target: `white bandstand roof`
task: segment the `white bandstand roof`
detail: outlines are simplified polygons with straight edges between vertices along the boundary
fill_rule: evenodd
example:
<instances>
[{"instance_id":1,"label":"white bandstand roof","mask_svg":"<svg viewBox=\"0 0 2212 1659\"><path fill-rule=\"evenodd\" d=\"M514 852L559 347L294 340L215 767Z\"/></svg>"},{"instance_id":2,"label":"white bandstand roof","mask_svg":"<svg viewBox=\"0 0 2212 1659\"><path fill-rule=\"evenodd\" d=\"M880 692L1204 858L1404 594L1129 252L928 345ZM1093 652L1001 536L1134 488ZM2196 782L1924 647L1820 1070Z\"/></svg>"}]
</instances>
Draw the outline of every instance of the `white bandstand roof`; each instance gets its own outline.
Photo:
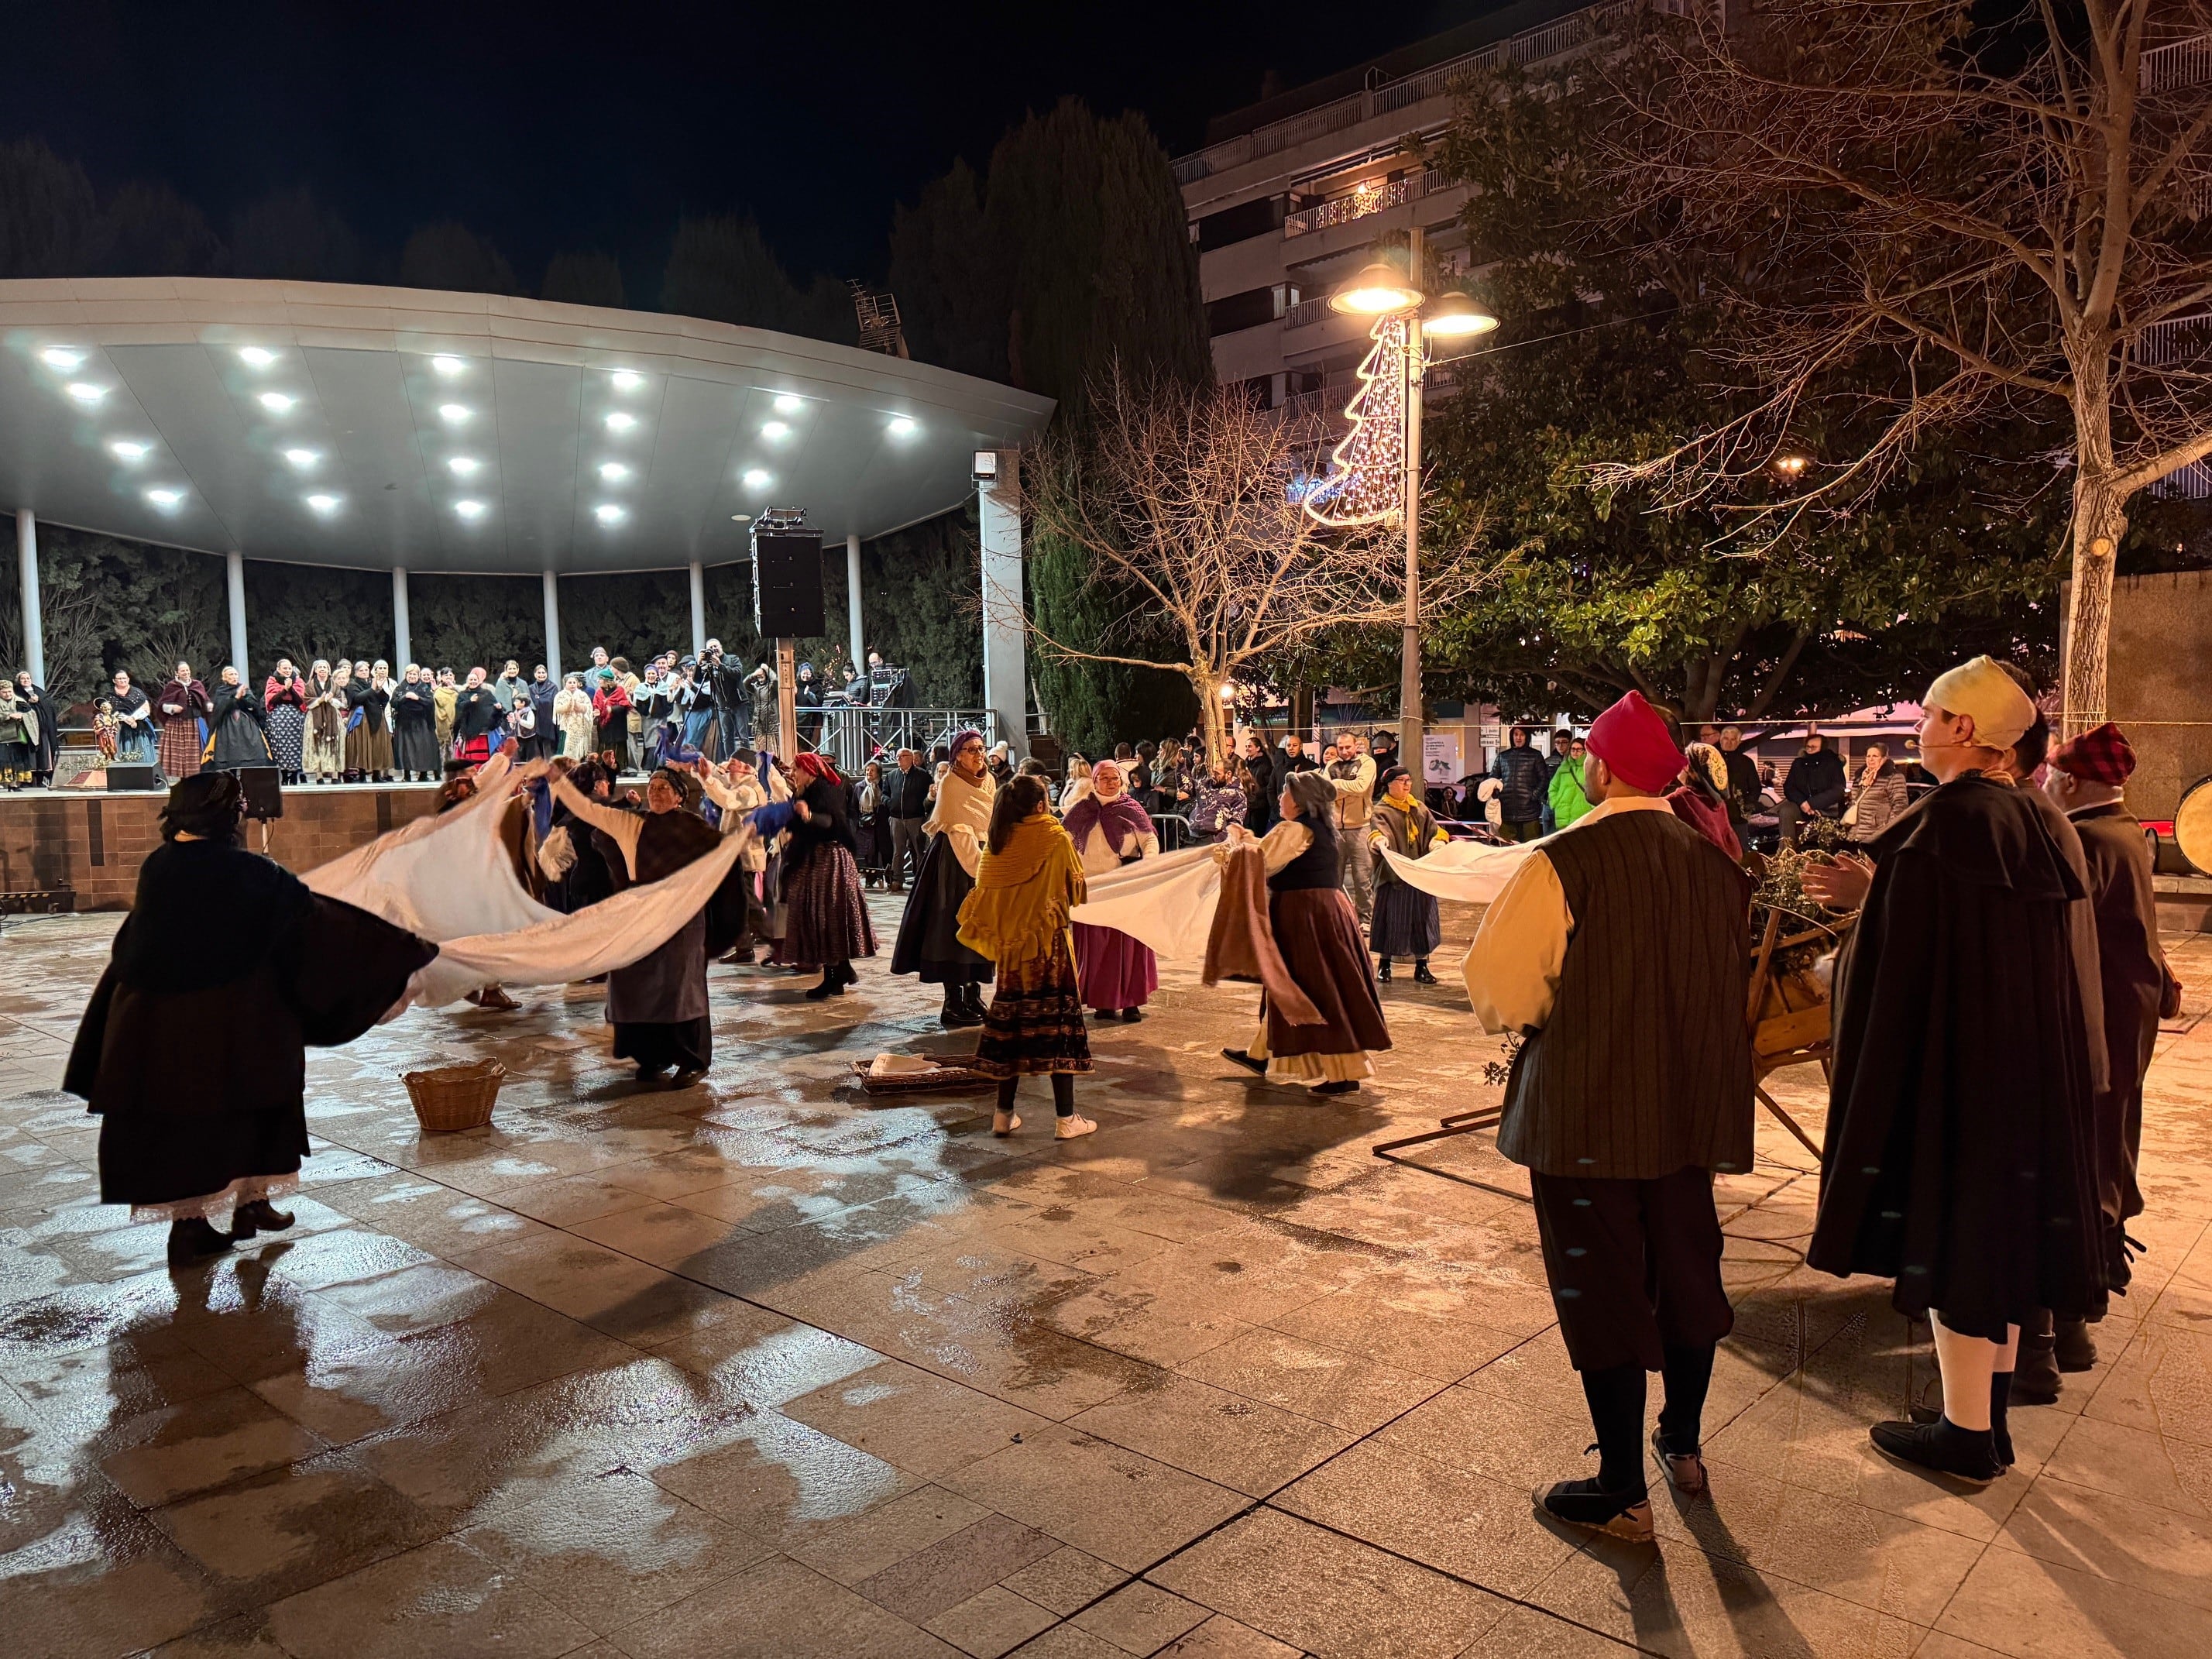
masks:
<instances>
[{"instance_id":1,"label":"white bandstand roof","mask_svg":"<svg viewBox=\"0 0 2212 1659\"><path fill-rule=\"evenodd\" d=\"M921 363L785 334L682 317L447 291L241 279L106 278L0 281L0 510L27 509L42 520L194 550L303 563L459 573L593 573L729 562L748 556L748 516L768 507L803 507L828 540L875 536L957 507L971 491L974 451L1020 446L1042 431L1053 400Z\"/></svg>"}]
</instances>

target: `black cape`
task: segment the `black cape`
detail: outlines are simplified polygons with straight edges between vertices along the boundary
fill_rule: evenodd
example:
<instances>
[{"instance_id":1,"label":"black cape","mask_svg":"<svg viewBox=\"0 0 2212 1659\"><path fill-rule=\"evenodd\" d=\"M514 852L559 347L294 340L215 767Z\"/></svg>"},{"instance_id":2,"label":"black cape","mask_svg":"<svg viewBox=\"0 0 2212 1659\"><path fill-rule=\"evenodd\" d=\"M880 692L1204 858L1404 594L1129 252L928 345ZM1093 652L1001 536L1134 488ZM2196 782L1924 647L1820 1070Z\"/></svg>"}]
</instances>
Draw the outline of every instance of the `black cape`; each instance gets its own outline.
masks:
<instances>
[{"instance_id":1,"label":"black cape","mask_svg":"<svg viewBox=\"0 0 2212 1659\"><path fill-rule=\"evenodd\" d=\"M295 1174L307 1150L304 1111L305 1048L341 1045L362 1035L398 1000L410 975L436 956L436 947L357 908L318 896L274 861L234 846L207 841L164 843L142 866L133 907L80 1025L63 1084L103 1118L99 1152L103 1202L157 1205L218 1194L239 1178Z\"/></svg>"},{"instance_id":2,"label":"black cape","mask_svg":"<svg viewBox=\"0 0 2212 1659\"><path fill-rule=\"evenodd\" d=\"M1972 773L1932 792L1870 843L1877 873L1837 975L1834 1066L1817 1220L1806 1260L1816 1269L1893 1278L1895 1309L1917 1318L1937 1309L1955 1332L2003 1340L2006 1328L2046 1306L2063 1317L2094 1316L2104 1308L2084 1024L2066 911L2083 890L2035 805L2012 786Z\"/></svg>"},{"instance_id":3,"label":"black cape","mask_svg":"<svg viewBox=\"0 0 2212 1659\"><path fill-rule=\"evenodd\" d=\"M273 760L264 730L265 716L259 699L247 688L220 684L212 696L209 719L214 739L210 763L216 769L270 765Z\"/></svg>"}]
</instances>

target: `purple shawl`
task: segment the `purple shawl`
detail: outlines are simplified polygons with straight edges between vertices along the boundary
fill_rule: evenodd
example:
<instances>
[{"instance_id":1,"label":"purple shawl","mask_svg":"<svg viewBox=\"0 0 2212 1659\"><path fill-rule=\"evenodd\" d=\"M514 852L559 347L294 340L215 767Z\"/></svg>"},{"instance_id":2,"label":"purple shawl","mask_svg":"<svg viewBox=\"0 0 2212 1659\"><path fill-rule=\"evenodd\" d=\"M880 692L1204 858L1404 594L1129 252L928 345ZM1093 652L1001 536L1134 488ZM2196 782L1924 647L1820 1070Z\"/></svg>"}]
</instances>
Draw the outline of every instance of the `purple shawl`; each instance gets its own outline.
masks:
<instances>
[{"instance_id":1,"label":"purple shawl","mask_svg":"<svg viewBox=\"0 0 2212 1659\"><path fill-rule=\"evenodd\" d=\"M1103 827L1107 832L1109 847L1117 852L1126 835L1141 837L1157 833L1149 815L1125 793L1109 802L1101 802L1094 793L1089 793L1067 811L1064 826L1080 853L1094 827Z\"/></svg>"}]
</instances>

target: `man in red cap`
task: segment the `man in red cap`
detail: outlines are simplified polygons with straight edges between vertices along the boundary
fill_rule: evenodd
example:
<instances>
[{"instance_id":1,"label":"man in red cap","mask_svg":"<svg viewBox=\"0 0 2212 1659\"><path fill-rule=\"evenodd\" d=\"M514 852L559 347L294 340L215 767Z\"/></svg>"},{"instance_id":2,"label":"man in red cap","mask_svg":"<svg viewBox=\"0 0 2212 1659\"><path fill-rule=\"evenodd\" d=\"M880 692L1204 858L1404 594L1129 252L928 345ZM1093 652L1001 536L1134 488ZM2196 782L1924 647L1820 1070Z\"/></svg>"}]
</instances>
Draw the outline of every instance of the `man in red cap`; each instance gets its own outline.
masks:
<instances>
[{"instance_id":1,"label":"man in red cap","mask_svg":"<svg viewBox=\"0 0 2212 1659\"><path fill-rule=\"evenodd\" d=\"M2049 756L2045 792L2075 825L2086 858L2089 897L2096 919L2106 1085L2097 1097L2094 1114L2099 1193L2104 1223L2108 1282L2116 1289L2129 1282L2124 1224L2145 1208L2136 1176L2141 1139L2142 1085L2161 1018L2179 1012L2180 988L2160 950L2149 854L2141 824L2123 804L2124 787L2135 767L2135 753L2120 728L2109 721L2061 745ZM2061 1371L2084 1371L2094 1366L2097 1352L2084 1321L2059 1321L2055 1330L2057 1365Z\"/></svg>"},{"instance_id":2,"label":"man in red cap","mask_svg":"<svg viewBox=\"0 0 2212 1659\"><path fill-rule=\"evenodd\" d=\"M1463 968L1474 1009L1489 1031L1519 1033L1498 1141L1501 1154L1528 1167L1546 1267L1571 1364L1581 1376L1601 1455L1597 1478L1560 1482L1534 1494L1540 1510L1554 1519L1639 1540L1653 1535L1642 1443L1647 1370L1662 1371L1665 1399L1652 1443L1666 1478L1687 1493L1705 1489L1699 1431L1717 1345L1734 1322L1720 1272L1722 1237L1711 1191L1714 1172L1747 1170L1753 1157L1753 1067L1746 1026L1747 881L1740 867L1674 812L1664 797L1686 763L1664 720L1632 691L1591 726L1582 785L1593 811L1538 843L1488 909Z\"/></svg>"}]
</instances>

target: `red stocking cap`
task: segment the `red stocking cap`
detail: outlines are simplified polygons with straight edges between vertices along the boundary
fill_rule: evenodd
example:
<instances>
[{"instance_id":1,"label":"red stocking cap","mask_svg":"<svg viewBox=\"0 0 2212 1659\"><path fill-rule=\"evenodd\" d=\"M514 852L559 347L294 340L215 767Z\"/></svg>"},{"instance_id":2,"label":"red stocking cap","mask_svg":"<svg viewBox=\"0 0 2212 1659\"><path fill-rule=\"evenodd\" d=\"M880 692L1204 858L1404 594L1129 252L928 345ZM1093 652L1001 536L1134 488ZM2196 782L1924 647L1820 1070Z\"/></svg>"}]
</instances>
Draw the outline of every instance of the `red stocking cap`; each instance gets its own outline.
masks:
<instances>
[{"instance_id":1,"label":"red stocking cap","mask_svg":"<svg viewBox=\"0 0 2212 1659\"><path fill-rule=\"evenodd\" d=\"M1638 692L1631 690L1595 720L1586 739L1589 751L1604 761L1612 772L1632 787L1654 794L1663 791L1675 781L1688 761L1675 744L1665 721Z\"/></svg>"},{"instance_id":2,"label":"red stocking cap","mask_svg":"<svg viewBox=\"0 0 2212 1659\"><path fill-rule=\"evenodd\" d=\"M2136 768L2136 755L2119 726L2108 721L2060 745L2049 757L2049 765L2085 781L2118 787L2124 785Z\"/></svg>"}]
</instances>

